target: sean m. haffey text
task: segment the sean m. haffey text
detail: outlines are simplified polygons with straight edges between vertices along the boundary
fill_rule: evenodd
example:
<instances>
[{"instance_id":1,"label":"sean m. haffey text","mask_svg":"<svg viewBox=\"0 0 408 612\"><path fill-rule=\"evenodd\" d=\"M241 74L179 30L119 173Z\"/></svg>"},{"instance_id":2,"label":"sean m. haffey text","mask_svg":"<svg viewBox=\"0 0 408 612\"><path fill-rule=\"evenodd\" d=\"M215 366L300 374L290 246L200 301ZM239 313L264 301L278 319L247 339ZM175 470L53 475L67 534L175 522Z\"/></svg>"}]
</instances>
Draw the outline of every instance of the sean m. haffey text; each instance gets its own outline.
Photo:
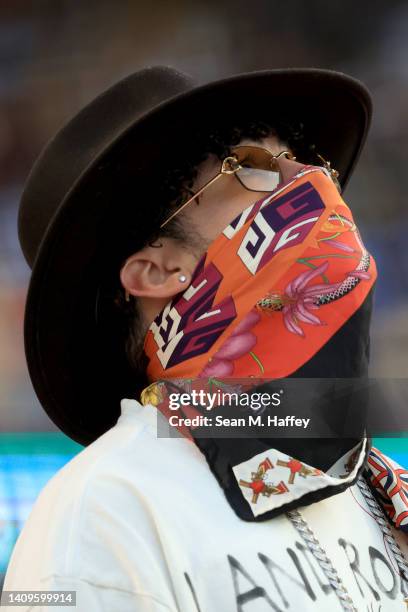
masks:
<instances>
[{"instance_id":1,"label":"sean m. haffey text","mask_svg":"<svg viewBox=\"0 0 408 612\"><path fill-rule=\"evenodd\" d=\"M268 407L277 407L281 405L283 390L272 393L246 393L226 392L219 389L215 392L207 392L201 389L182 393L170 393L168 397L168 405L171 410L175 411L184 406L193 406L210 411L226 404L233 405L237 407L247 407L254 413L243 418L228 419L222 416L216 416L215 419L202 415L191 418L170 417L169 421L171 425L180 425L180 422L189 427L209 427L213 426L234 427L240 426L273 427L298 427L306 429L311 419L296 418L293 414L282 418L275 416L269 416L264 420L261 414Z\"/></svg>"}]
</instances>

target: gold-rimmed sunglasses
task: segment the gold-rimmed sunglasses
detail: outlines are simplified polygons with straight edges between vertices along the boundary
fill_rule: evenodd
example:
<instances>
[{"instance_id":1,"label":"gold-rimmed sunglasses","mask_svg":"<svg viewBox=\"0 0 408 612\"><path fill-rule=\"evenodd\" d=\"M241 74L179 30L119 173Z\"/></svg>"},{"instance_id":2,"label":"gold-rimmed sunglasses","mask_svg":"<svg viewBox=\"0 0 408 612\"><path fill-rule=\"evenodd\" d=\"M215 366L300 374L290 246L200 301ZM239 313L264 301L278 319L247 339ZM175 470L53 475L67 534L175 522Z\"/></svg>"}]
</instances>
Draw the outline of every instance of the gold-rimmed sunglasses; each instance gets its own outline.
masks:
<instances>
[{"instance_id":1,"label":"gold-rimmed sunglasses","mask_svg":"<svg viewBox=\"0 0 408 612\"><path fill-rule=\"evenodd\" d=\"M198 191L194 193L180 206L160 225L161 230L185 208L209 187L225 175L234 175L245 189L256 192L273 192L284 180L286 165L286 176L289 166L293 161L294 175L299 166L296 159L290 151L284 150L275 155L263 147L244 145L232 148L230 155L223 159L218 173L201 187ZM339 188L337 179L338 173L322 156L318 155L329 174Z\"/></svg>"}]
</instances>

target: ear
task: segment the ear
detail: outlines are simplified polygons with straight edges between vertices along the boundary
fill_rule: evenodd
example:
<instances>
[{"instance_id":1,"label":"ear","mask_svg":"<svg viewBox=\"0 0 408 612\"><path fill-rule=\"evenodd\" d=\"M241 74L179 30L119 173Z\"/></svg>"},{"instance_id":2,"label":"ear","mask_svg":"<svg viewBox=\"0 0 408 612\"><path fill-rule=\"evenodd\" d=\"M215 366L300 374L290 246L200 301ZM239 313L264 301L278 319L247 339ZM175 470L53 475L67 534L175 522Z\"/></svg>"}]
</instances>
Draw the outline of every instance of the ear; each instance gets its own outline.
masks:
<instances>
[{"instance_id":1,"label":"ear","mask_svg":"<svg viewBox=\"0 0 408 612\"><path fill-rule=\"evenodd\" d=\"M135 296L154 298L171 298L189 284L197 260L193 253L189 253L186 249L180 247L179 243L170 238L160 238L161 247L148 246L130 256L123 265L120 274L121 284L128 293Z\"/></svg>"}]
</instances>

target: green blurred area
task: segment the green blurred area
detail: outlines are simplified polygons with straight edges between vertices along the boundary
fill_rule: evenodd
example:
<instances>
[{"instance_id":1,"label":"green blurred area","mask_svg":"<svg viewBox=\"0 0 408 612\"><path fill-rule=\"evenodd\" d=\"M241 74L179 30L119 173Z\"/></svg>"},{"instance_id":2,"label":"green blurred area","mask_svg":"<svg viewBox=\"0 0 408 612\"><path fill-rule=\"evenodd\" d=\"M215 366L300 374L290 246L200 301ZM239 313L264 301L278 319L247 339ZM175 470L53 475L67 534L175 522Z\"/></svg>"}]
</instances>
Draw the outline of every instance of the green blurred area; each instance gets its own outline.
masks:
<instances>
[{"instance_id":1,"label":"green blurred area","mask_svg":"<svg viewBox=\"0 0 408 612\"><path fill-rule=\"evenodd\" d=\"M32 432L28 433L6 433L0 434L0 454L6 455L21 454L30 454L34 455L41 454L53 454L74 455L78 453L83 447L62 433L47 432L43 433Z\"/></svg>"},{"instance_id":2,"label":"green blurred area","mask_svg":"<svg viewBox=\"0 0 408 612\"><path fill-rule=\"evenodd\" d=\"M0 433L0 454L5 455L38 455L51 454L71 455L73 456L82 450L83 446L75 442L61 432L27 432L23 433ZM389 438L382 437L378 438L373 438L373 445L377 447L383 452L398 461L400 457L405 457L408 465L408 432L404 432L395 437Z\"/></svg>"}]
</instances>

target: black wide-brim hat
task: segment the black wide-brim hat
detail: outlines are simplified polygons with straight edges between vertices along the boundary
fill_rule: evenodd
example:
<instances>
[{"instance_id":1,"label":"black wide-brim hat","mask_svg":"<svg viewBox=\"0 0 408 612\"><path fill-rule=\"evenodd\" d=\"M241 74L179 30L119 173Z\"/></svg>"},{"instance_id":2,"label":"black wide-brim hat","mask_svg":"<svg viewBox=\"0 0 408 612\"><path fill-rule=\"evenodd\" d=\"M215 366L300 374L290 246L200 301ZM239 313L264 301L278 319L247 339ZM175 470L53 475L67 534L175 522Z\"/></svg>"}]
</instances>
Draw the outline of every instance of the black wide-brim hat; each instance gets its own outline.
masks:
<instances>
[{"instance_id":1,"label":"black wide-brim hat","mask_svg":"<svg viewBox=\"0 0 408 612\"><path fill-rule=\"evenodd\" d=\"M142 247L160 222L158 199L154 197L155 183L160 180L160 172L180 156L188 156L197 130L246 117L266 119L271 125L283 116L300 121L316 148L340 172L339 181L344 188L359 157L371 121L371 98L363 84L346 75L327 70L311 69L267 70L238 75L199 86L189 77L169 67L151 67L132 74L103 93L81 111L48 143L32 169L23 193L19 215L19 237L25 257L32 270L25 311L25 350L32 383L42 405L55 424L70 437L86 446L114 425L120 413L120 398L137 397L147 381L131 371L125 356L125 328L121 317L113 306L112 277L118 278L122 241L131 213L134 251Z\"/></svg>"}]
</instances>

